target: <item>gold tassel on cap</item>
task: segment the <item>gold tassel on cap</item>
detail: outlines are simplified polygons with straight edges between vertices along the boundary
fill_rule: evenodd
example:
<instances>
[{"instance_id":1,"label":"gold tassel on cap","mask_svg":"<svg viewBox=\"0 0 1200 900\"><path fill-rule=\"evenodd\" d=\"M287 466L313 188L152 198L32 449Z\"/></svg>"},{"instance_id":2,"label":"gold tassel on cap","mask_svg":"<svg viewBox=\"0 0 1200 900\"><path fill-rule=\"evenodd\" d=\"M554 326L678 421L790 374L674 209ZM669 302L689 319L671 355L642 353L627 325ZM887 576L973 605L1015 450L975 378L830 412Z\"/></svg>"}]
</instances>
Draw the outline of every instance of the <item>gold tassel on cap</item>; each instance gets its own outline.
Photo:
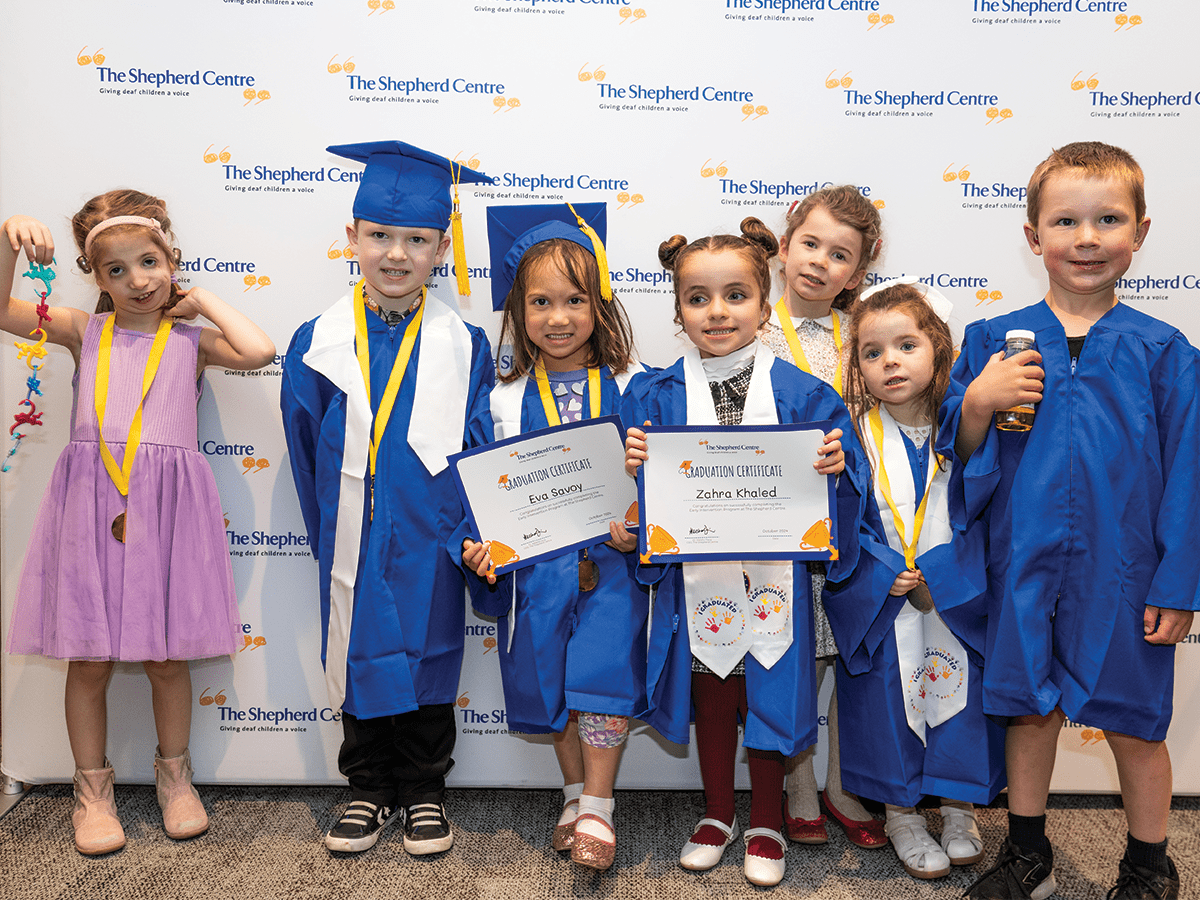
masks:
<instances>
[{"instance_id":1,"label":"gold tassel on cap","mask_svg":"<svg viewBox=\"0 0 1200 900\"><path fill-rule=\"evenodd\" d=\"M611 301L613 296L605 248L598 234L575 210L573 206L568 202L568 207L577 220L578 227L588 236L592 243L599 270L601 293L604 300Z\"/></svg>"},{"instance_id":2,"label":"gold tassel on cap","mask_svg":"<svg viewBox=\"0 0 1200 900\"><path fill-rule=\"evenodd\" d=\"M454 162L451 161L452 184L454 193L453 202L453 210L451 216L451 225L453 249L453 258L456 276L458 295L469 298L471 292L470 287L463 232L462 217L459 207L458 187L462 164L459 163L458 175L455 174Z\"/></svg>"}]
</instances>

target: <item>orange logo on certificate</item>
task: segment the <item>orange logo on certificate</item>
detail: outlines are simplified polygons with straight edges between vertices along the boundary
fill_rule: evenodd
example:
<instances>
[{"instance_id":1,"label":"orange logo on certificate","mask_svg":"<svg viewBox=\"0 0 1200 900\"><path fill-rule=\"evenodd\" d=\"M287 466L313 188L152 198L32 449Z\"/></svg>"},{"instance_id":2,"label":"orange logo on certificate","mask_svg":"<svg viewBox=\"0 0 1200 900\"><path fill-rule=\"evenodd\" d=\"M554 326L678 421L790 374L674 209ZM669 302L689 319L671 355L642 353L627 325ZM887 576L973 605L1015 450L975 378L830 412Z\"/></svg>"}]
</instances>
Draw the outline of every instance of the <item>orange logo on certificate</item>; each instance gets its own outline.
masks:
<instances>
[{"instance_id":1,"label":"orange logo on certificate","mask_svg":"<svg viewBox=\"0 0 1200 900\"><path fill-rule=\"evenodd\" d=\"M484 542L491 557L491 564L488 575L494 574L497 567L507 565L508 563L518 561L521 557L514 549L503 543L495 540Z\"/></svg>"},{"instance_id":2,"label":"orange logo on certificate","mask_svg":"<svg viewBox=\"0 0 1200 900\"><path fill-rule=\"evenodd\" d=\"M824 518L814 523L803 535L800 544L801 550L828 550L830 554L830 560L838 560L838 550L833 546L831 532L832 523L830 518Z\"/></svg>"},{"instance_id":3,"label":"orange logo on certificate","mask_svg":"<svg viewBox=\"0 0 1200 900\"><path fill-rule=\"evenodd\" d=\"M678 554L680 550L675 538L663 528L647 522L647 552L640 555L641 563L649 564L651 555L671 555Z\"/></svg>"},{"instance_id":4,"label":"orange logo on certificate","mask_svg":"<svg viewBox=\"0 0 1200 900\"><path fill-rule=\"evenodd\" d=\"M639 506L638 501L634 501L628 509L624 518L624 524L626 528L631 528L639 526Z\"/></svg>"}]
</instances>

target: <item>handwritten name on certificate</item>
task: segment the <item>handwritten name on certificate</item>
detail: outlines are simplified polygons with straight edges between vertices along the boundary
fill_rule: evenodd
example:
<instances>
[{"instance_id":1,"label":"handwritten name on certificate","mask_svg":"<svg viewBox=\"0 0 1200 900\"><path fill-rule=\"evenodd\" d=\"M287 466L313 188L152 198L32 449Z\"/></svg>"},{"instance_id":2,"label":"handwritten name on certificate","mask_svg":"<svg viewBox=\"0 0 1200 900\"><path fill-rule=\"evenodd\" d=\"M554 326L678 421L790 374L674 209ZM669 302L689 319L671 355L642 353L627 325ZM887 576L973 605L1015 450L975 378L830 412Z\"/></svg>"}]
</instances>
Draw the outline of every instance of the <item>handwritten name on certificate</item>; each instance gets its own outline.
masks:
<instances>
[{"instance_id":1,"label":"handwritten name on certificate","mask_svg":"<svg viewBox=\"0 0 1200 900\"><path fill-rule=\"evenodd\" d=\"M642 562L769 559L836 560L834 477L817 474L813 466L829 422L801 424L725 427L711 426L645 427L648 458L638 480L641 525L639 547Z\"/></svg>"},{"instance_id":2,"label":"handwritten name on certificate","mask_svg":"<svg viewBox=\"0 0 1200 900\"><path fill-rule=\"evenodd\" d=\"M609 521L614 520L636 527L636 486L624 469L624 436L618 416L607 416L525 434L448 457L462 501L481 541L489 545L489 552L499 574L610 538Z\"/></svg>"}]
</instances>

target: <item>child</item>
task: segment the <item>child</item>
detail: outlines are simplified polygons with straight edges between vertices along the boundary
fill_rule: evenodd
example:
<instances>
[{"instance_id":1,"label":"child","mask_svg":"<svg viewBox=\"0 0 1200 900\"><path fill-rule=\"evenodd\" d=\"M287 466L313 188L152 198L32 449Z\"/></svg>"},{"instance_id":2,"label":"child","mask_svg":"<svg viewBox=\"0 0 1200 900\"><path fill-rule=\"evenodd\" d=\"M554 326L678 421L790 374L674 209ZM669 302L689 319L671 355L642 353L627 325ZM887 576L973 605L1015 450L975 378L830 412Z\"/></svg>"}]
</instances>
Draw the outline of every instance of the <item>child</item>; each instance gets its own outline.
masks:
<instances>
[{"instance_id":1,"label":"child","mask_svg":"<svg viewBox=\"0 0 1200 900\"><path fill-rule=\"evenodd\" d=\"M517 570L491 590L469 578L479 611L501 617L500 663L509 727L524 733L555 733L554 747L564 778L564 806L551 840L555 850L570 850L574 862L606 871L614 861L613 788L630 715L643 715L646 708L645 673L647 594L633 576L635 540L620 522L609 522L610 540ZM590 233L603 242L604 204L578 204L578 212L599 226L583 226L569 205L489 207L493 295L503 306L501 343L513 345L514 366L490 395L490 404L471 420L472 441L479 444L582 419L615 414L623 390L641 366L632 360L632 334L625 312L608 284L606 263L598 265ZM463 565L484 576L491 564L486 545L462 538Z\"/></svg>"},{"instance_id":2,"label":"child","mask_svg":"<svg viewBox=\"0 0 1200 900\"><path fill-rule=\"evenodd\" d=\"M44 326L48 341L68 348L76 364L71 441L59 458L35 522L13 612L8 652L69 660L65 688L66 726L76 767L73 821L77 850L88 856L120 850L126 841L113 798L114 771L106 756L106 691L115 661L141 661L151 683L158 744L155 759L157 794L166 833L177 840L198 835L208 829L207 815L194 788L188 747L192 701L188 660L235 653L241 629L220 501L211 469L197 449L197 405L205 366L255 370L274 358L274 345L261 330L203 287L180 293L171 277L179 260L164 201L135 190L114 190L91 199L72 219L81 271L93 274L101 292L95 316L70 307L50 307ZM11 298L15 265L22 250L29 261L49 266L55 254L50 230L32 218L17 215L6 222L0 248L0 328L25 338L39 325L35 304ZM180 324L199 315L208 318L217 329Z\"/></svg>"},{"instance_id":3,"label":"child","mask_svg":"<svg viewBox=\"0 0 1200 900\"><path fill-rule=\"evenodd\" d=\"M790 644L779 659L759 660L759 647L744 647L742 659L723 659L724 671L717 672L692 655L708 656L705 644L687 630L677 638L674 622L690 622L689 607L729 580L742 584L742 565L701 563L665 566L651 577L659 582L652 622L647 676L652 708L646 720L672 741L687 743L691 706L695 706L697 745L707 810L681 853L680 865L697 871L714 867L737 834L733 784L739 715L745 726L743 744L748 748L753 804L743 868L748 881L762 885L777 885L785 872L781 803L785 758L814 743L817 734L816 689L813 679L810 579L804 563L778 562L752 566L759 581L777 588L790 602ZM770 259L777 251L776 239L757 218L744 219L740 235L721 235L689 243L680 234L660 245L659 258L674 275L676 320L695 346L666 371L634 377L621 406L624 421L665 425L699 424L756 425L831 420L835 426L825 437L814 466L821 474L847 473L837 481L839 561L832 568L845 575L854 564L863 480L856 441L848 434L849 416L835 392L821 381L777 360L756 338L769 313ZM627 467L633 472L646 457L645 432L631 427L626 444Z\"/></svg>"},{"instance_id":4,"label":"child","mask_svg":"<svg viewBox=\"0 0 1200 900\"><path fill-rule=\"evenodd\" d=\"M490 348L482 329L465 324L454 310L426 294L425 282L448 250L452 184L483 182L487 177L406 143L388 141L330 147L329 152L366 163L346 234L361 267L362 281L325 313L298 328L285 359L280 399L293 474L311 545L319 564L324 663L331 707L341 708L344 739L337 763L351 785L352 803L324 839L330 851L359 852L372 847L399 807L404 810L404 849L415 856L445 851L454 841L442 800L457 731L454 714L465 627L464 583L454 559L431 548L443 546L464 515L445 458L464 447L467 411L493 382Z\"/></svg>"},{"instance_id":5,"label":"child","mask_svg":"<svg viewBox=\"0 0 1200 900\"><path fill-rule=\"evenodd\" d=\"M848 335L849 360L846 400L873 471L873 498L868 502L859 563L850 579L825 595L827 608L842 651L837 682L842 707L841 738L857 751L842 760L842 777L850 790L886 804L886 832L906 871L917 879L946 876L951 865L972 865L984 856L973 804L990 802L1003 785L1003 728L983 714L980 655L985 638L983 528L974 526L964 535L952 535L947 502L950 462L932 454L937 413L949 382L954 347L947 324L951 305L939 292L911 278L869 288L856 307ZM913 808L925 793L940 796L943 822L940 845L926 832L924 816Z\"/></svg>"},{"instance_id":6,"label":"child","mask_svg":"<svg viewBox=\"0 0 1200 900\"><path fill-rule=\"evenodd\" d=\"M842 314L851 309L869 265L877 259L881 245L882 225L877 208L853 185L827 187L808 195L789 211L780 250L786 294L775 304L761 341L779 357L824 380L841 395L847 359L842 349L847 321ZM850 841L864 848L878 848L888 843L882 825L865 810L854 795L843 791L838 721L838 694L832 691L828 713L828 750L823 804L842 827ZM822 813L813 766L815 746L788 760L786 830L790 840L817 845L827 841L826 818ZM825 576L821 562L809 565L813 584L817 686L837 659L838 649L821 600Z\"/></svg>"},{"instance_id":7,"label":"child","mask_svg":"<svg viewBox=\"0 0 1200 900\"><path fill-rule=\"evenodd\" d=\"M968 890L972 898L1045 897L1054 891L1053 854L1045 833L1045 807L1063 718L1103 729L1117 765L1128 826L1128 845L1111 898L1178 897L1179 876L1165 849L1172 774L1165 739L1172 708L1174 645L1188 633L1200 595L1200 562L1192 546L1200 521L1200 507L1193 501L1200 409L1196 399L1198 355L1177 330L1116 301L1115 288L1148 233L1142 170L1127 151L1087 141L1061 147L1037 167L1028 186L1026 240L1047 270L1050 285L1043 303L969 326L952 376L966 391L946 400L939 449L964 461L951 486L951 515L956 528L979 517L988 525L988 626L983 708L990 714L1010 717L1005 740L1009 785L1009 833L995 865ZM1001 433L991 425L995 411L1039 400L1031 431ZM1002 358L1009 329L1033 330L1037 348Z\"/></svg>"}]
</instances>

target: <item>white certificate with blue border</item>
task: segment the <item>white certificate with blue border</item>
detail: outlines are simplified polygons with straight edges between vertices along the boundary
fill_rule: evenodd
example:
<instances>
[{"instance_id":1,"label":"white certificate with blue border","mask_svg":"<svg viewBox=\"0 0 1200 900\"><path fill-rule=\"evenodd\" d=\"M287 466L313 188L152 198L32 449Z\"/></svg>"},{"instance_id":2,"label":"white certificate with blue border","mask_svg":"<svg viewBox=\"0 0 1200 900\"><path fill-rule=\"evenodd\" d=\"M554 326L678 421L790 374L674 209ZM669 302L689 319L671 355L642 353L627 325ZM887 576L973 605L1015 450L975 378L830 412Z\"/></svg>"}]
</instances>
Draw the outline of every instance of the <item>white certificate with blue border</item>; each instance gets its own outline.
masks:
<instances>
[{"instance_id":1,"label":"white certificate with blue border","mask_svg":"<svg viewBox=\"0 0 1200 900\"><path fill-rule=\"evenodd\" d=\"M614 520L636 528L636 484L624 470L624 434L618 416L608 416L531 432L448 457L456 484L476 534L488 545L497 575L610 538L609 522Z\"/></svg>"},{"instance_id":2,"label":"white certificate with blue border","mask_svg":"<svg viewBox=\"0 0 1200 900\"><path fill-rule=\"evenodd\" d=\"M648 459L640 469L638 481L640 517L639 552L643 563L664 563L682 561L775 559L836 560L835 476L819 475L813 467L830 422L763 426L707 426L645 427Z\"/></svg>"}]
</instances>

